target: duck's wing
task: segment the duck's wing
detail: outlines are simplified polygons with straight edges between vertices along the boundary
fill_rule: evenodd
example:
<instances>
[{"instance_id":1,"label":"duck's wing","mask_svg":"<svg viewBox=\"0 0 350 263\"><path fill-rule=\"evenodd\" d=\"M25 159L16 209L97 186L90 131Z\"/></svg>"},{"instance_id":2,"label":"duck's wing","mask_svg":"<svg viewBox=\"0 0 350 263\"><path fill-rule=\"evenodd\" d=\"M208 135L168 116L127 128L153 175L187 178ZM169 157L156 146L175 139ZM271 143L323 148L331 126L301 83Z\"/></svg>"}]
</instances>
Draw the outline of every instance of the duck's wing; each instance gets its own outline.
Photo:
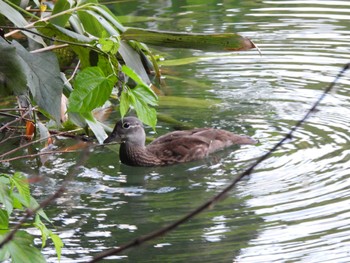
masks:
<instances>
[{"instance_id":1,"label":"duck's wing","mask_svg":"<svg viewBox=\"0 0 350 263\"><path fill-rule=\"evenodd\" d=\"M180 131L176 131L170 132L157 138L148 145L151 145L167 143L174 141L175 141L179 138L185 138L183 137L193 136L200 132L203 132L212 128L197 128L199 129L184 130Z\"/></svg>"},{"instance_id":2,"label":"duck's wing","mask_svg":"<svg viewBox=\"0 0 350 263\"><path fill-rule=\"evenodd\" d=\"M233 145L254 144L258 143L257 142L257 141L248 136L235 134L231 132L225 130L209 128L210 129L201 130L195 133L195 135L199 137L203 137L209 140L210 140L209 154L210 153L211 153Z\"/></svg>"},{"instance_id":3,"label":"duck's wing","mask_svg":"<svg viewBox=\"0 0 350 263\"><path fill-rule=\"evenodd\" d=\"M208 155L211 142L206 138L190 136L183 136L179 137L175 135L172 137L162 138L162 140L157 141L147 145L146 150L154 155L159 159L165 164L169 164L196 160L204 158Z\"/></svg>"},{"instance_id":4,"label":"duck's wing","mask_svg":"<svg viewBox=\"0 0 350 263\"><path fill-rule=\"evenodd\" d=\"M257 143L255 140L247 136L234 134L228 131L210 128L201 128L187 131L177 131L169 133L160 137L147 146L147 150L168 164L179 162L185 162L204 158L208 156L208 154L215 152L235 144L253 144Z\"/></svg>"}]
</instances>

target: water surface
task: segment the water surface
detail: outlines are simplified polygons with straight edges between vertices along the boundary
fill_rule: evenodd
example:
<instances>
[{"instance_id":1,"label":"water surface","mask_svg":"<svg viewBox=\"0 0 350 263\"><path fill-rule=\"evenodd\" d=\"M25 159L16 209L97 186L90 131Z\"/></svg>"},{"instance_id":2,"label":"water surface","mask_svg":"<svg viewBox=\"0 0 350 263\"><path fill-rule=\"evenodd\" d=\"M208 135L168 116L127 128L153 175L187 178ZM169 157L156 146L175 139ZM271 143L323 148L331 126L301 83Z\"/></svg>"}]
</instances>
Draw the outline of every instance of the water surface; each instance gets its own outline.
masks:
<instances>
[{"instance_id":1,"label":"water surface","mask_svg":"<svg viewBox=\"0 0 350 263\"><path fill-rule=\"evenodd\" d=\"M47 209L64 243L62 262L83 262L100 252L172 222L201 204L219 191L242 170L267 151L288 132L291 126L302 117L350 57L350 4L346 1L209 1L204 4L200 1L122 1L110 6L116 14L149 17L148 21L126 24L150 29L192 32L237 32L252 39L262 49L262 56L255 50L237 53L209 52L156 48L167 59L194 57L205 57L193 64L163 68L168 95L219 101L211 108L166 105L162 105L158 110L179 120L200 127L206 126L217 127L249 135L260 140L260 144L224 151L207 160L162 168L134 168L119 164L116 147L98 147L91 153L64 195ZM337 89L324 100L318 110L294 136L258 168L255 173L241 181L225 200L168 235L113 257L109 262L350 262L350 230L350 141L349 127L350 105L350 73L340 80ZM52 193L72 169L78 158L77 154L70 153L53 157L43 166L36 160L13 162L8 170L21 170L29 177L41 176L43 180L33 186L34 193L39 199ZM161 120L156 130L160 135L174 128ZM53 249L44 249L50 261L55 262ZM59 142L61 146L74 143L62 138ZM155 136L151 130L147 129L148 135Z\"/></svg>"}]
</instances>

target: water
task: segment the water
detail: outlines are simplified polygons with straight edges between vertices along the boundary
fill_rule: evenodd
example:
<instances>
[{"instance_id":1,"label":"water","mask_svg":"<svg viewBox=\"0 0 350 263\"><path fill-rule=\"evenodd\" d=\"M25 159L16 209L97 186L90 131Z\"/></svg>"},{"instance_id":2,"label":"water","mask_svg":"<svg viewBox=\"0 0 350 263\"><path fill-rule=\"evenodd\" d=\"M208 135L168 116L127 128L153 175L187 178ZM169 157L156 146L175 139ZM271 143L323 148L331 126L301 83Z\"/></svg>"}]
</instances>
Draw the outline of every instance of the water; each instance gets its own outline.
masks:
<instances>
[{"instance_id":1,"label":"water","mask_svg":"<svg viewBox=\"0 0 350 263\"><path fill-rule=\"evenodd\" d=\"M204 4L200 1L140 1L123 2L111 6L116 13L154 17L150 21L128 24L152 29L197 32L238 32L252 39L262 50L262 57L255 50L233 54L156 48L170 58L182 58L192 56L206 57L196 63L174 67L164 67L168 95L175 96L221 100L214 108L190 108L186 105L174 106L162 105L158 111L198 126L213 126L247 134L260 140L260 144L222 152L207 160L161 168L136 168L119 165L116 148L96 147L63 196L46 209L64 242L62 262L85 262L95 254L166 225L192 210L222 189L239 172L267 151L287 133L292 125L302 117L350 57L350 4L346 1L208 1ZM339 82L335 91L328 95L316 112L300 130L250 176L241 181L225 200L168 235L113 257L105 262L338 262L350 262L350 178L349 174L350 158L349 130L350 100L349 90L350 76L348 72ZM42 167L35 160L14 162L8 169L24 171L30 177L40 176L43 180L33 186L33 192L39 199L53 192L67 174L71 172L79 156L72 153L53 157ZM173 128L161 120L156 131L161 134ZM55 262L52 249L44 249L50 261ZM61 139L58 145L63 146L73 142Z\"/></svg>"}]
</instances>

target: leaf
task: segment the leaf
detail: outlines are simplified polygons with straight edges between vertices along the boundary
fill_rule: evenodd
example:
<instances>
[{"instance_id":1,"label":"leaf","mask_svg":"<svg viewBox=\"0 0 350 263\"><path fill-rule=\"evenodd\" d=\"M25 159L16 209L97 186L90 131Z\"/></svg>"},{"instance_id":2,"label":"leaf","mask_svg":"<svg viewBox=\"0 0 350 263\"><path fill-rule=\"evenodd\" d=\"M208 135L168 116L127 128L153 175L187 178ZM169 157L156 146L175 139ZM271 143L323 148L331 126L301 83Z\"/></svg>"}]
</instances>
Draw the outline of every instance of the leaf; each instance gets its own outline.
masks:
<instances>
[{"instance_id":1,"label":"leaf","mask_svg":"<svg viewBox=\"0 0 350 263\"><path fill-rule=\"evenodd\" d=\"M81 71L77 76L74 83L74 89L69 98L68 106L68 110L71 112L87 113L98 107L103 105L109 97L112 91L114 82L110 78L105 76L103 71L98 67L89 67Z\"/></svg>"},{"instance_id":2,"label":"leaf","mask_svg":"<svg viewBox=\"0 0 350 263\"><path fill-rule=\"evenodd\" d=\"M96 11L109 22L121 32L123 32L125 31L125 27L118 21L118 19L106 6L102 5L93 5L95 6L91 6L90 8Z\"/></svg>"},{"instance_id":3,"label":"leaf","mask_svg":"<svg viewBox=\"0 0 350 263\"><path fill-rule=\"evenodd\" d=\"M39 229L41 233L42 247L42 248L46 246L46 242L49 235L50 230L47 229L47 228L41 220L39 215L36 215L35 217L35 221L34 223L35 227Z\"/></svg>"},{"instance_id":4,"label":"leaf","mask_svg":"<svg viewBox=\"0 0 350 263\"><path fill-rule=\"evenodd\" d=\"M2 204L5 206L5 210L6 210L8 215L12 215L11 214L13 210L13 203L10 190L8 186L5 184L1 182L0 183L0 204Z\"/></svg>"},{"instance_id":5,"label":"leaf","mask_svg":"<svg viewBox=\"0 0 350 263\"><path fill-rule=\"evenodd\" d=\"M4 15L9 20L16 26L20 28L25 27L28 23L26 19L22 16L20 12L19 12L9 5L3 1L1 0L0 3L0 14ZM46 45L42 38L39 36L35 34L25 31L23 31L23 34L40 44L44 46L46 46ZM36 32L38 31L34 28L35 29L31 29L31 31Z\"/></svg>"},{"instance_id":6,"label":"leaf","mask_svg":"<svg viewBox=\"0 0 350 263\"><path fill-rule=\"evenodd\" d=\"M143 80L134 70L129 67L125 65L123 65L122 68L122 72L124 73L135 81L137 84L147 86Z\"/></svg>"},{"instance_id":7,"label":"leaf","mask_svg":"<svg viewBox=\"0 0 350 263\"><path fill-rule=\"evenodd\" d=\"M120 100L120 112L122 119L125 116L129 109L131 104L131 100L130 95L128 89L121 93Z\"/></svg>"},{"instance_id":8,"label":"leaf","mask_svg":"<svg viewBox=\"0 0 350 263\"><path fill-rule=\"evenodd\" d=\"M18 172L17 172L12 176L11 180L14 184L20 196L21 196L25 203L23 204L27 207L29 207L30 203L30 199L31 197L30 192L29 185L25 176Z\"/></svg>"},{"instance_id":9,"label":"leaf","mask_svg":"<svg viewBox=\"0 0 350 263\"><path fill-rule=\"evenodd\" d=\"M22 71L26 76L27 80L27 84L33 96L36 103L47 112L59 123L60 119L60 105L63 86L63 82L60 76L60 72L57 59L54 54L49 52L33 54L30 53L17 42L13 41L12 44L16 49L18 57L21 62Z\"/></svg>"},{"instance_id":10,"label":"leaf","mask_svg":"<svg viewBox=\"0 0 350 263\"><path fill-rule=\"evenodd\" d=\"M118 51L120 44L119 45L120 39L116 36L112 36L108 38L100 38L99 40L99 44L102 51L105 52L112 53L110 54L115 55Z\"/></svg>"},{"instance_id":11,"label":"leaf","mask_svg":"<svg viewBox=\"0 0 350 263\"><path fill-rule=\"evenodd\" d=\"M157 121L156 109L150 107L143 101L139 99L137 99L134 105L133 105L137 113L138 118L143 122L148 125L152 127L154 131Z\"/></svg>"},{"instance_id":12,"label":"leaf","mask_svg":"<svg viewBox=\"0 0 350 263\"><path fill-rule=\"evenodd\" d=\"M51 15L55 15L62 12L69 10L72 6L72 4L70 1L66 0L60 0L56 1ZM51 19L50 18L51 23L59 26L64 27L67 23L71 15L71 14L68 13L63 15L55 17Z\"/></svg>"},{"instance_id":13,"label":"leaf","mask_svg":"<svg viewBox=\"0 0 350 263\"><path fill-rule=\"evenodd\" d=\"M61 239L58 235L54 234L51 230L50 235L50 237L52 240L54 244L58 259L59 262L61 258L61 256L62 248L64 245Z\"/></svg>"},{"instance_id":14,"label":"leaf","mask_svg":"<svg viewBox=\"0 0 350 263\"><path fill-rule=\"evenodd\" d=\"M100 144L103 144L103 141L108 137L101 123L96 120L90 112L89 115L89 116L84 115L85 119L91 130L92 130Z\"/></svg>"},{"instance_id":15,"label":"leaf","mask_svg":"<svg viewBox=\"0 0 350 263\"><path fill-rule=\"evenodd\" d=\"M72 50L78 55L81 62L82 68L90 66L89 57L90 49L87 47L95 42L95 39L87 37L82 34L77 33L66 29L62 27L54 25L50 23L41 22L37 22L35 25L41 33L49 37L56 38L54 39L72 42L73 43L69 45ZM87 46L80 46L85 45ZM76 43L76 45L73 44ZM73 20L75 19L70 19Z\"/></svg>"},{"instance_id":16,"label":"leaf","mask_svg":"<svg viewBox=\"0 0 350 263\"><path fill-rule=\"evenodd\" d=\"M137 28L127 28L125 32L122 33L121 37L125 40L134 40L148 44L162 46L177 48L187 48L203 50L222 51L234 51L247 50L255 48L255 44L248 39L234 33L205 34L195 33L183 33L164 31L155 31Z\"/></svg>"},{"instance_id":17,"label":"leaf","mask_svg":"<svg viewBox=\"0 0 350 263\"><path fill-rule=\"evenodd\" d=\"M45 263L46 261L44 257L38 249L34 245L34 237L24 231L18 231L12 240L4 245L1 250L1 256L11 255L11 262L16 263L24 263L22 262L31 263ZM3 239L5 235L0 238Z\"/></svg>"},{"instance_id":18,"label":"leaf","mask_svg":"<svg viewBox=\"0 0 350 263\"><path fill-rule=\"evenodd\" d=\"M140 76L144 83L148 84L152 83L151 82L145 69L142 63L142 61L139 53L130 46L127 42L121 40L120 45L118 52L122 57L126 65L132 69L139 76Z\"/></svg>"},{"instance_id":19,"label":"leaf","mask_svg":"<svg viewBox=\"0 0 350 263\"><path fill-rule=\"evenodd\" d=\"M184 97L168 96L160 96L159 99L159 105L165 107L163 106L170 107L181 107L181 108L185 107L195 109L202 108L206 109L213 106L218 105L221 101L217 99L204 99Z\"/></svg>"},{"instance_id":20,"label":"leaf","mask_svg":"<svg viewBox=\"0 0 350 263\"><path fill-rule=\"evenodd\" d=\"M0 52L1 56L0 65L0 69L1 75L6 79L1 83L5 83L5 86L0 86L1 90L0 92L4 97L12 94L19 95L25 94L27 90L26 84L27 82L26 75L24 71L22 66L22 62L20 58L16 53L16 48L9 44L2 38L0 38Z\"/></svg>"},{"instance_id":21,"label":"leaf","mask_svg":"<svg viewBox=\"0 0 350 263\"><path fill-rule=\"evenodd\" d=\"M141 99L146 103L152 106L157 106L158 104L158 98L156 94L148 87L143 85L137 85L136 87L132 89L132 92L135 96L136 97Z\"/></svg>"},{"instance_id":22,"label":"leaf","mask_svg":"<svg viewBox=\"0 0 350 263\"><path fill-rule=\"evenodd\" d=\"M123 65L122 68L122 72L124 73L135 81L138 85L134 88L132 90L133 94L137 94L140 99L142 97L145 102L153 106L157 105L157 101L158 99L156 94L146 85L143 81L132 69L127 66Z\"/></svg>"},{"instance_id":23,"label":"leaf","mask_svg":"<svg viewBox=\"0 0 350 263\"><path fill-rule=\"evenodd\" d=\"M9 225L9 217L7 211L3 210L5 209L0 209L0 229L8 229Z\"/></svg>"},{"instance_id":24,"label":"leaf","mask_svg":"<svg viewBox=\"0 0 350 263\"><path fill-rule=\"evenodd\" d=\"M102 37L102 32L105 31L101 24L99 23L98 19L95 18L85 10L80 10L76 12L76 13L84 30L85 35L86 33L86 32L94 36L99 38Z\"/></svg>"},{"instance_id":25,"label":"leaf","mask_svg":"<svg viewBox=\"0 0 350 263\"><path fill-rule=\"evenodd\" d=\"M39 205L37 201L31 196L30 200L30 204L28 208L33 210L34 209L35 209L40 206ZM51 221L47 216L45 212L41 209L40 208L37 212L37 214L38 214L48 222L51 223Z\"/></svg>"}]
</instances>

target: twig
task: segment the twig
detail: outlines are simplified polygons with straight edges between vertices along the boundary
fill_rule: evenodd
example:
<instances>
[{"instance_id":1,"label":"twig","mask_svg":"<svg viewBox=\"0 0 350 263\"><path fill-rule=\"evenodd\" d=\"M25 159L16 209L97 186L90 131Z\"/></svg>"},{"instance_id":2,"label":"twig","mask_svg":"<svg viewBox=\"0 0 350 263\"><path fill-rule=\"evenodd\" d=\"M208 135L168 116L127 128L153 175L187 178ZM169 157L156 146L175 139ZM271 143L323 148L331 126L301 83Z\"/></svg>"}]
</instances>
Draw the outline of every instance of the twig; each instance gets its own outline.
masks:
<instances>
[{"instance_id":1,"label":"twig","mask_svg":"<svg viewBox=\"0 0 350 263\"><path fill-rule=\"evenodd\" d=\"M32 209L27 209L25 214L22 219L18 222L8 235L0 242L0 248L1 250L2 246L11 241L16 233L22 226L26 221L27 219L45 207L64 193L66 187L70 181L71 181L75 174L75 171L84 163L87 158L89 152L89 148L87 147L83 151L81 156L78 161L75 165L72 170L64 180L61 185L55 192L55 193L50 196L42 201L39 205L39 206L31 210Z\"/></svg>"},{"instance_id":2,"label":"twig","mask_svg":"<svg viewBox=\"0 0 350 263\"><path fill-rule=\"evenodd\" d=\"M2 162L8 162L16 160L28 158L32 158L43 155L57 154L62 153L66 153L79 152L76 150L58 150L56 151L46 151L33 154L25 155L18 156L6 159L0 160L0 164Z\"/></svg>"},{"instance_id":3,"label":"twig","mask_svg":"<svg viewBox=\"0 0 350 263\"><path fill-rule=\"evenodd\" d=\"M25 119L25 116L29 114L29 111L25 112L22 116L20 116L17 118L11 121L0 127L0 132L5 129L9 126L12 125L12 124L24 119ZM1 155L0 157L1 159Z\"/></svg>"},{"instance_id":4,"label":"twig","mask_svg":"<svg viewBox=\"0 0 350 263\"><path fill-rule=\"evenodd\" d=\"M0 115L8 117L17 118L18 118L18 116L14 114L11 114L6 112L2 112L2 110L0 110ZM22 117L23 120L28 121L32 121L32 120Z\"/></svg>"},{"instance_id":5,"label":"twig","mask_svg":"<svg viewBox=\"0 0 350 263\"><path fill-rule=\"evenodd\" d=\"M58 134L52 134L44 138L39 139L20 146L5 153L1 155L0 155L0 162L3 162L3 160L1 160L1 158L2 158L19 150L23 148L25 148L29 146L38 142L40 142L48 139L49 138L60 135L60 133L56 133ZM75 132L75 130L71 131L69 132ZM63 134L65 134L64 132Z\"/></svg>"},{"instance_id":6,"label":"twig","mask_svg":"<svg viewBox=\"0 0 350 263\"><path fill-rule=\"evenodd\" d=\"M137 238L116 248L111 249L101 253L94 257L89 263L97 262L109 256L117 254L129 248L140 245L146 242L157 238L173 230L190 219L199 214L224 198L225 198L227 193L234 188L234 187L242 178L251 174L255 168L265 160L283 144L286 140L291 139L293 134L306 120L315 110L319 105L324 98L334 87L337 82L342 76L350 67L350 63L345 65L335 78L333 82L326 88L322 94L308 111L302 119L296 123L294 127L293 126L288 134L287 134L265 154L260 157L247 169L240 174L227 186L219 193L203 204L191 212L171 224L160 229L143 236Z\"/></svg>"}]
</instances>

